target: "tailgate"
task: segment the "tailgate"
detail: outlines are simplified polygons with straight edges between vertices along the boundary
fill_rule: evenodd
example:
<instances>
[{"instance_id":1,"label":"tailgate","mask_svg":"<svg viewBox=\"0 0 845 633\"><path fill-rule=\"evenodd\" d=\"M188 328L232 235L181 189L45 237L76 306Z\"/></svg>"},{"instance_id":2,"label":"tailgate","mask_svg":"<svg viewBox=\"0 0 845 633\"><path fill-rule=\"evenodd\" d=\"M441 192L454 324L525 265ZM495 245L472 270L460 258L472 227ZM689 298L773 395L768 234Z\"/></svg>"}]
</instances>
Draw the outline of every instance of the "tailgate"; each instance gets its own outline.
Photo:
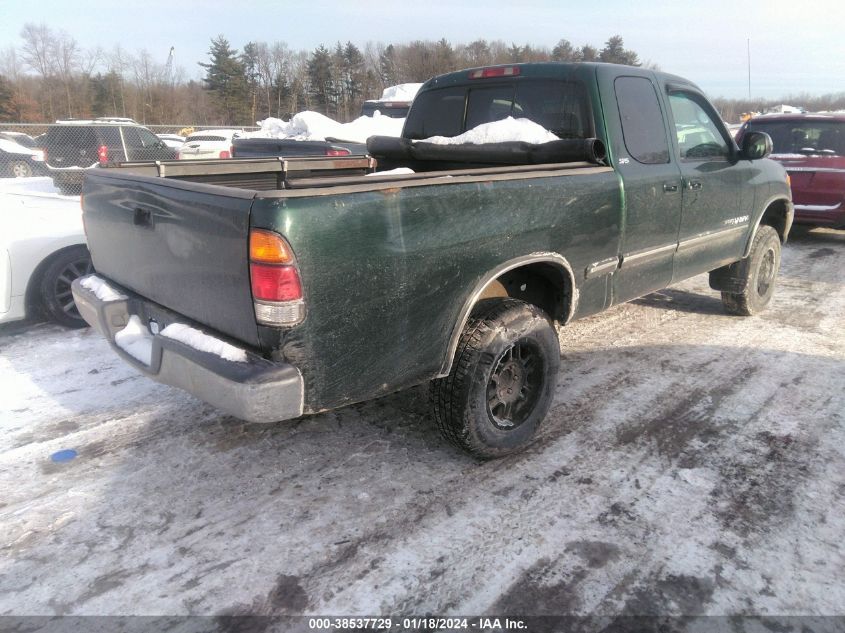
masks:
<instances>
[{"instance_id":1,"label":"tailgate","mask_svg":"<svg viewBox=\"0 0 845 633\"><path fill-rule=\"evenodd\" d=\"M248 262L249 215L254 191L138 176L95 172L86 176L83 194L84 220L88 243L97 272L127 289L182 315L254 346L259 344L251 292Z\"/></svg>"}]
</instances>

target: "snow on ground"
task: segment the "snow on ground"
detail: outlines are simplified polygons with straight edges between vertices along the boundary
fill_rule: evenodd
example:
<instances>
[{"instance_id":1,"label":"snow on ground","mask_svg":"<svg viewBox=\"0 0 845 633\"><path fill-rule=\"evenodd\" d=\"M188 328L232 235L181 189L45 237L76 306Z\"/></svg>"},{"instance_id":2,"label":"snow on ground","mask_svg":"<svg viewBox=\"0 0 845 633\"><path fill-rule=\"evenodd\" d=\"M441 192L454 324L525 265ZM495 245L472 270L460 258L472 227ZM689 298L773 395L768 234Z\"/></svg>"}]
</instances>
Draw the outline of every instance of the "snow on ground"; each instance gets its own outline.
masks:
<instances>
[{"instance_id":1,"label":"snow on ground","mask_svg":"<svg viewBox=\"0 0 845 633\"><path fill-rule=\"evenodd\" d=\"M54 185L51 177L32 177L28 178L0 178L0 194L6 194L26 196L33 196L43 198L50 198L75 201L78 204L80 196L62 195Z\"/></svg>"},{"instance_id":2,"label":"snow on ground","mask_svg":"<svg viewBox=\"0 0 845 633\"><path fill-rule=\"evenodd\" d=\"M328 138L361 143L366 143L367 138L374 135L399 137L401 134L405 119L392 118L376 113L372 117L362 116L349 123L340 123L317 112L305 111L294 115L288 122L272 117L258 122L261 129L244 135L249 138L290 138L298 140L324 140Z\"/></svg>"},{"instance_id":3,"label":"snow on ground","mask_svg":"<svg viewBox=\"0 0 845 633\"><path fill-rule=\"evenodd\" d=\"M405 83L388 87L384 89L381 98L376 101L389 102L397 101L402 102L412 102L423 83Z\"/></svg>"},{"instance_id":4,"label":"snow on ground","mask_svg":"<svg viewBox=\"0 0 845 633\"><path fill-rule=\"evenodd\" d=\"M150 381L118 358L97 333L41 323L0 327L0 614L327 614L808 614L842 614L845 603L845 517L841 510L845 491L845 233L819 230L791 237L773 305L752 319L725 316L704 275L561 329L562 366L553 407L535 443L525 453L481 464L442 441L429 417L424 387L292 422L260 426L239 421L179 391ZM76 450L77 458L63 464L50 458L62 449Z\"/></svg>"},{"instance_id":5,"label":"snow on ground","mask_svg":"<svg viewBox=\"0 0 845 633\"><path fill-rule=\"evenodd\" d=\"M419 141L442 145L461 144L480 144L519 141L534 144L540 144L561 139L536 123L526 118L514 118L510 116L498 121L482 124L460 135L452 137L436 136Z\"/></svg>"}]
</instances>

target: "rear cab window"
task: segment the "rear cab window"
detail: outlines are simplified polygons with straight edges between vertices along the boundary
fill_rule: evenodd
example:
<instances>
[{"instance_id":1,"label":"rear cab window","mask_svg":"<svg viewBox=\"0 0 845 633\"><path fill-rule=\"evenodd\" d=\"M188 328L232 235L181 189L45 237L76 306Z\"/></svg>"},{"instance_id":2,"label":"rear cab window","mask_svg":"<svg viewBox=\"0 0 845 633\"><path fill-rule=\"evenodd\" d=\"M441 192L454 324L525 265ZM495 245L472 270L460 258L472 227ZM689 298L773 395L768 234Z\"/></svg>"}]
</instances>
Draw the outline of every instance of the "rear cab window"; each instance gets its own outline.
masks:
<instances>
[{"instance_id":1,"label":"rear cab window","mask_svg":"<svg viewBox=\"0 0 845 633\"><path fill-rule=\"evenodd\" d=\"M517 118L528 118L563 139L587 138L592 136L592 121L584 86L578 82L525 79L516 81L473 85L452 86L425 91L418 94L406 121L403 137L413 139L424 139L433 136L456 136L481 124L512 117Z\"/></svg>"},{"instance_id":2,"label":"rear cab window","mask_svg":"<svg viewBox=\"0 0 845 633\"><path fill-rule=\"evenodd\" d=\"M622 126L623 138L627 151L633 159L642 164L664 164L670 162L669 146L662 112L655 87L650 80L644 77L622 76L615 80L614 85Z\"/></svg>"}]
</instances>

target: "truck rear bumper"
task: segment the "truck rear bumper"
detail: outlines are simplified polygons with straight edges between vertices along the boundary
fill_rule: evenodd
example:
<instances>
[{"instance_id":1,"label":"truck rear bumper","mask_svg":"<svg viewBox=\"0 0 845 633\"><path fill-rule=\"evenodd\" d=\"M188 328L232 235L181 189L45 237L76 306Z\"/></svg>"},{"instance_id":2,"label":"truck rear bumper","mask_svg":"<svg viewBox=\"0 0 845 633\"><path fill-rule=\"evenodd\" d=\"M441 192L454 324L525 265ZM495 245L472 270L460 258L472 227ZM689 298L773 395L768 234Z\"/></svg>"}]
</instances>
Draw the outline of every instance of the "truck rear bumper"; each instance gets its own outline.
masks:
<instances>
[{"instance_id":1,"label":"truck rear bumper","mask_svg":"<svg viewBox=\"0 0 845 633\"><path fill-rule=\"evenodd\" d=\"M77 308L84 319L105 337L118 355L149 377L159 382L179 388L228 413L246 421L264 423L296 418L303 414L303 379L298 369L289 364L272 362L246 349L231 347L239 353L243 352L242 360L231 360L212 352L201 350L164 335L147 331L143 336L142 346L149 344L149 363L143 362L116 341L115 336L130 324L131 317L136 317L145 329L152 319L162 328L173 323L191 325L190 321L110 284L111 289L120 292L119 298L103 300L92 290L82 285L83 277L73 281L72 289Z\"/></svg>"}]
</instances>

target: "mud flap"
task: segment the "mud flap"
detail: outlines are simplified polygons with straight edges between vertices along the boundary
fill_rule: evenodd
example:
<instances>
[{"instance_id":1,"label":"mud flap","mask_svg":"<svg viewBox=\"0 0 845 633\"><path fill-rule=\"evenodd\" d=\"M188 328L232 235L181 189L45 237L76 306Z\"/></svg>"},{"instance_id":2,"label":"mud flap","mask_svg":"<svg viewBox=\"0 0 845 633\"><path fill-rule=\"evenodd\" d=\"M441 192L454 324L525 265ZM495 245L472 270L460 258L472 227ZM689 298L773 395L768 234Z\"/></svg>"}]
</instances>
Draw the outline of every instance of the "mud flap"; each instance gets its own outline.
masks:
<instances>
[{"instance_id":1,"label":"mud flap","mask_svg":"<svg viewBox=\"0 0 845 633\"><path fill-rule=\"evenodd\" d=\"M746 289L750 263L750 258L745 258L729 265L710 271L709 276L709 284L711 289L734 294L740 294L744 293Z\"/></svg>"}]
</instances>

